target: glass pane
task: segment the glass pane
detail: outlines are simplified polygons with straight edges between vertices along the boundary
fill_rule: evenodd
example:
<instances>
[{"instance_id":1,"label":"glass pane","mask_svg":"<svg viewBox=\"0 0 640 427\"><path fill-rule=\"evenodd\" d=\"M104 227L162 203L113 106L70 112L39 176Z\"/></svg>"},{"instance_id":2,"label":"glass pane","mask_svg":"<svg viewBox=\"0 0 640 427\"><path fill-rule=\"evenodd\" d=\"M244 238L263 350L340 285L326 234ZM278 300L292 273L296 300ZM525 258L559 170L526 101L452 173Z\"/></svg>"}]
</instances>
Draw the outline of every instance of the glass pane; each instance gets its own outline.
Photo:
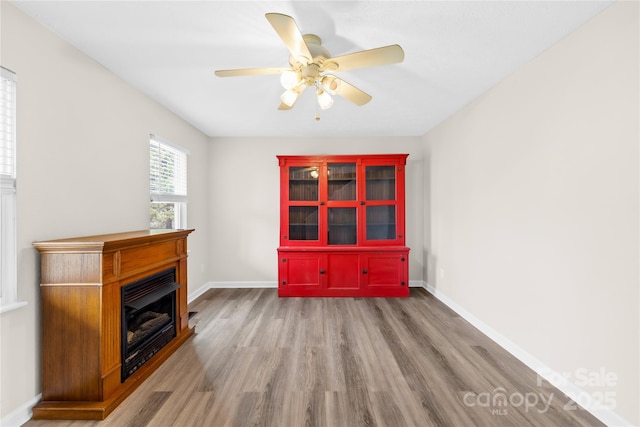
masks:
<instances>
[{"instance_id":1,"label":"glass pane","mask_svg":"<svg viewBox=\"0 0 640 427\"><path fill-rule=\"evenodd\" d=\"M150 229L185 229L187 216L186 213L186 203L178 202L150 202Z\"/></svg>"},{"instance_id":2,"label":"glass pane","mask_svg":"<svg viewBox=\"0 0 640 427\"><path fill-rule=\"evenodd\" d=\"M289 172L289 200L294 201L314 201L318 200L318 181L319 173L317 167L309 166L311 167L290 167Z\"/></svg>"},{"instance_id":3,"label":"glass pane","mask_svg":"<svg viewBox=\"0 0 640 427\"><path fill-rule=\"evenodd\" d=\"M367 222L366 239L369 240L396 240L396 223L395 206L391 205L392 206L367 206L366 211Z\"/></svg>"},{"instance_id":4,"label":"glass pane","mask_svg":"<svg viewBox=\"0 0 640 427\"><path fill-rule=\"evenodd\" d=\"M395 200L395 166L366 166L366 200Z\"/></svg>"},{"instance_id":5,"label":"glass pane","mask_svg":"<svg viewBox=\"0 0 640 427\"><path fill-rule=\"evenodd\" d=\"M318 240L318 206L289 206L289 240Z\"/></svg>"},{"instance_id":6,"label":"glass pane","mask_svg":"<svg viewBox=\"0 0 640 427\"><path fill-rule=\"evenodd\" d=\"M150 205L150 229L173 229L176 224L176 203L166 203L152 202Z\"/></svg>"},{"instance_id":7,"label":"glass pane","mask_svg":"<svg viewBox=\"0 0 640 427\"><path fill-rule=\"evenodd\" d=\"M332 245L343 244L357 244L356 208L328 208L328 244Z\"/></svg>"},{"instance_id":8,"label":"glass pane","mask_svg":"<svg viewBox=\"0 0 640 427\"><path fill-rule=\"evenodd\" d=\"M356 200L356 167L355 163L348 163L344 164L329 164L328 169L328 200Z\"/></svg>"}]
</instances>

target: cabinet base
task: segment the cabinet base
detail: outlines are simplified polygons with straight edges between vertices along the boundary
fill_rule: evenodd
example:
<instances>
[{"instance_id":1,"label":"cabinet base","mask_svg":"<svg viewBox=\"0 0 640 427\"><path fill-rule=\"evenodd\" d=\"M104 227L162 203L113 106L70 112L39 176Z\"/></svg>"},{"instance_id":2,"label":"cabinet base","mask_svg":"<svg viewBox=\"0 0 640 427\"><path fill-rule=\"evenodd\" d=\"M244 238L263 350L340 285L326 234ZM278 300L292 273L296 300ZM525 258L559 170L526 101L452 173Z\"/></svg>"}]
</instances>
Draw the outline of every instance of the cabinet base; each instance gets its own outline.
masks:
<instances>
[{"instance_id":1,"label":"cabinet base","mask_svg":"<svg viewBox=\"0 0 640 427\"><path fill-rule=\"evenodd\" d=\"M279 264L278 285L278 293L280 297L348 297L353 298L376 297L409 297L408 247L382 247L371 246L367 247L305 247L278 247Z\"/></svg>"},{"instance_id":2,"label":"cabinet base","mask_svg":"<svg viewBox=\"0 0 640 427\"><path fill-rule=\"evenodd\" d=\"M278 289L278 297L333 297L356 298L369 298L373 297L390 298L408 298L410 295L409 288L405 286L397 289L369 289L365 290L361 289L342 289L338 290L326 289L298 289L294 286L283 286Z\"/></svg>"}]
</instances>

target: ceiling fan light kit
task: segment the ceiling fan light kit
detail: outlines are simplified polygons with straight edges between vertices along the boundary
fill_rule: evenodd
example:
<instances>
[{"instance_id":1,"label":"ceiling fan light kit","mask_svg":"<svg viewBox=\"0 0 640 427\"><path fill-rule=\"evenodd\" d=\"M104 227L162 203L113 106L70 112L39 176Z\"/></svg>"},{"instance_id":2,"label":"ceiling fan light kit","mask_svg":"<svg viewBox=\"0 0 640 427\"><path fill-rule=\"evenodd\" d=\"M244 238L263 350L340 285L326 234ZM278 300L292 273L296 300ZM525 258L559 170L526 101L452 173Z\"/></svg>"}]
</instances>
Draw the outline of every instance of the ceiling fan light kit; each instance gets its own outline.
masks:
<instances>
[{"instance_id":1,"label":"ceiling fan light kit","mask_svg":"<svg viewBox=\"0 0 640 427\"><path fill-rule=\"evenodd\" d=\"M289 67L275 68L258 68L223 70L218 70L214 73L220 77L243 76L271 74L280 74L280 82L285 91L281 96L280 110L287 110L293 107L306 87L315 87L318 105L324 110L330 108L334 102L331 95L338 95L359 106L365 105L372 99L370 95L332 74L325 74L329 71L337 72L402 62L404 58L404 51L398 44L348 54L336 57L332 57L327 49L323 46L319 36L312 34L301 34L293 18L287 15L276 13L267 13L265 16L282 40L290 52ZM317 112L315 118L319 120Z\"/></svg>"},{"instance_id":2,"label":"ceiling fan light kit","mask_svg":"<svg viewBox=\"0 0 640 427\"><path fill-rule=\"evenodd\" d=\"M297 100L300 94L300 93L296 91L293 89L287 89L281 96L281 101L289 107L293 106Z\"/></svg>"},{"instance_id":3,"label":"ceiling fan light kit","mask_svg":"<svg viewBox=\"0 0 640 427\"><path fill-rule=\"evenodd\" d=\"M318 88L317 91L317 99L320 106L323 110L325 110L329 108L333 105L333 100L329 94L322 89Z\"/></svg>"},{"instance_id":4,"label":"ceiling fan light kit","mask_svg":"<svg viewBox=\"0 0 640 427\"><path fill-rule=\"evenodd\" d=\"M331 75L326 75L322 77L321 82L322 86L326 91L332 95L337 94L340 88L340 84L341 80Z\"/></svg>"},{"instance_id":5,"label":"ceiling fan light kit","mask_svg":"<svg viewBox=\"0 0 640 427\"><path fill-rule=\"evenodd\" d=\"M298 85L301 80L301 76L296 71L292 70L286 70L281 73L280 81L283 87L288 90Z\"/></svg>"}]
</instances>

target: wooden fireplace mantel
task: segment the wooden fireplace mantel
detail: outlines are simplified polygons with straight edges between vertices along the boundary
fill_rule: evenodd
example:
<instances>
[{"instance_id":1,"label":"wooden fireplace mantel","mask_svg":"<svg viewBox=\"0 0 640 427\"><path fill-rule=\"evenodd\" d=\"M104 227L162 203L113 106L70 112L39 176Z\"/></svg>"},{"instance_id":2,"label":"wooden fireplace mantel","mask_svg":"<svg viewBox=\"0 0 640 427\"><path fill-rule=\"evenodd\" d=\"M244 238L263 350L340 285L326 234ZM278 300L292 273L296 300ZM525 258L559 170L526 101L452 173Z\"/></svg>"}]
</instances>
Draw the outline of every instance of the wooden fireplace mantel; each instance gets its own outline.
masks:
<instances>
[{"instance_id":1,"label":"wooden fireplace mantel","mask_svg":"<svg viewBox=\"0 0 640 427\"><path fill-rule=\"evenodd\" d=\"M114 409L195 332L188 326L187 285L187 237L193 230L147 230L67 239L33 242L41 256L42 364L42 401L33 408L33 419L79 419L102 420ZM176 293L177 336L137 370L132 376L121 382L121 287L147 276L172 267L176 269L176 281L180 286Z\"/></svg>"}]
</instances>

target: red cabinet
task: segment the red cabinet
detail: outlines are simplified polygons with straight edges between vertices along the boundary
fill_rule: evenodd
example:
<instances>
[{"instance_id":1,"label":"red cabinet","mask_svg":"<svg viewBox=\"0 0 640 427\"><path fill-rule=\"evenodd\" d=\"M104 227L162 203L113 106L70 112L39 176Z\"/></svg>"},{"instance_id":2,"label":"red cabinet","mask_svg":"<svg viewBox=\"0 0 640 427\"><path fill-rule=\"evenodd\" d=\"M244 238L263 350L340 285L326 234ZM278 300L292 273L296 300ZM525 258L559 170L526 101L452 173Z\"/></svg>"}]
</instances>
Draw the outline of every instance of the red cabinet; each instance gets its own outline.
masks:
<instances>
[{"instance_id":1,"label":"red cabinet","mask_svg":"<svg viewBox=\"0 0 640 427\"><path fill-rule=\"evenodd\" d=\"M408 249L405 245L405 212L404 173L407 154L389 155L284 156L278 156L281 175L281 181L279 268L279 296L408 296Z\"/></svg>"}]
</instances>

